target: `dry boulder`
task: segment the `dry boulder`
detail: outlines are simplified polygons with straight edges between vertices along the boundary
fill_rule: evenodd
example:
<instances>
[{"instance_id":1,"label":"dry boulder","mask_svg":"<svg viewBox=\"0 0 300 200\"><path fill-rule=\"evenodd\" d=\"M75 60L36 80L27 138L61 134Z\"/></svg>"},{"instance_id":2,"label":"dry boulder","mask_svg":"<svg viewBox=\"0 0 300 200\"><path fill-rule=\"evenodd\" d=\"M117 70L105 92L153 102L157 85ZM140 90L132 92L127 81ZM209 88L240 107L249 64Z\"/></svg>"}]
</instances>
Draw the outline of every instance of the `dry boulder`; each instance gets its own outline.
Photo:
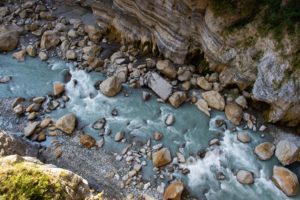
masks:
<instances>
[{"instance_id":1,"label":"dry boulder","mask_svg":"<svg viewBox=\"0 0 300 200\"><path fill-rule=\"evenodd\" d=\"M262 143L256 146L254 152L258 157L261 160L268 160L273 156L275 149L275 145L269 142L265 142L263 143Z\"/></svg>"},{"instance_id":2,"label":"dry boulder","mask_svg":"<svg viewBox=\"0 0 300 200\"><path fill-rule=\"evenodd\" d=\"M120 92L122 88L122 84L121 83L116 76L112 76L103 81L100 85L100 91L106 96L111 97L115 96Z\"/></svg>"},{"instance_id":3,"label":"dry boulder","mask_svg":"<svg viewBox=\"0 0 300 200\"><path fill-rule=\"evenodd\" d=\"M176 181L174 182L169 185L168 186L165 190L163 197L163 200L180 200L181 198L182 193L184 190L184 186L182 182L180 181Z\"/></svg>"},{"instance_id":4,"label":"dry boulder","mask_svg":"<svg viewBox=\"0 0 300 200\"><path fill-rule=\"evenodd\" d=\"M58 129L68 134L72 134L75 128L76 124L76 116L73 114L67 114L57 120L55 125L57 129Z\"/></svg>"},{"instance_id":5,"label":"dry boulder","mask_svg":"<svg viewBox=\"0 0 300 200\"><path fill-rule=\"evenodd\" d=\"M209 106L217 110L221 110L220 111L224 110L225 105L225 101L223 97L219 92L215 91L210 91L202 93L202 95L203 99L207 102Z\"/></svg>"},{"instance_id":6,"label":"dry boulder","mask_svg":"<svg viewBox=\"0 0 300 200\"><path fill-rule=\"evenodd\" d=\"M169 101L172 106L176 108L180 107L182 103L184 103L187 98L187 96L185 92L177 91L178 92L174 92L169 98Z\"/></svg>"},{"instance_id":7,"label":"dry boulder","mask_svg":"<svg viewBox=\"0 0 300 200\"><path fill-rule=\"evenodd\" d=\"M225 113L227 118L235 125L239 125L243 117L243 113L242 108L238 106L238 105L234 103L231 103L225 106Z\"/></svg>"},{"instance_id":8,"label":"dry boulder","mask_svg":"<svg viewBox=\"0 0 300 200\"><path fill-rule=\"evenodd\" d=\"M152 156L153 165L156 167L161 167L166 165L170 163L172 160L170 152L167 148L163 148L158 151L154 152Z\"/></svg>"}]
</instances>

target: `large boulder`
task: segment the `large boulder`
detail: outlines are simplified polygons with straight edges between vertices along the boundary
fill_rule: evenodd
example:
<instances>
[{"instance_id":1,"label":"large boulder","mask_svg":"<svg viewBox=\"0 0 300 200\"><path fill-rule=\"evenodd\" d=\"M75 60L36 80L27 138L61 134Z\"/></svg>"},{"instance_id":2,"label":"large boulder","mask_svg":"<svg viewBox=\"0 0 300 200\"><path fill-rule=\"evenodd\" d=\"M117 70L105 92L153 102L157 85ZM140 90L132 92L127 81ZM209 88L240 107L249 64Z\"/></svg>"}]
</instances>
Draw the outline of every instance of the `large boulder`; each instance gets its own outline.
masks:
<instances>
[{"instance_id":1,"label":"large boulder","mask_svg":"<svg viewBox=\"0 0 300 200\"><path fill-rule=\"evenodd\" d=\"M156 65L156 67L160 72L162 74L171 79L175 79L177 75L177 71L173 64L170 60L159 60Z\"/></svg>"},{"instance_id":2,"label":"large boulder","mask_svg":"<svg viewBox=\"0 0 300 200\"><path fill-rule=\"evenodd\" d=\"M181 196L183 192L184 188L184 186L182 182L180 181L174 181L176 182L172 182L170 185L169 184L165 190L163 197L163 200L181 200Z\"/></svg>"},{"instance_id":3,"label":"large boulder","mask_svg":"<svg viewBox=\"0 0 300 200\"><path fill-rule=\"evenodd\" d=\"M96 27L92 25L86 25L84 28L85 31L88 35L90 40L96 43L98 43L102 37L102 33L99 28Z\"/></svg>"},{"instance_id":4,"label":"large boulder","mask_svg":"<svg viewBox=\"0 0 300 200\"><path fill-rule=\"evenodd\" d=\"M299 161L300 161L300 151L299 146L292 142L287 140L282 140L276 145L276 149L275 154L279 161L284 165L288 165L294 162Z\"/></svg>"},{"instance_id":5,"label":"large boulder","mask_svg":"<svg viewBox=\"0 0 300 200\"><path fill-rule=\"evenodd\" d=\"M42 49L49 49L55 47L60 43L60 39L58 33L58 32L51 30L49 30L44 32L42 37L41 40L41 44L40 44Z\"/></svg>"},{"instance_id":6,"label":"large boulder","mask_svg":"<svg viewBox=\"0 0 300 200\"><path fill-rule=\"evenodd\" d=\"M231 122L235 125L239 125L243 117L243 112L242 108L238 106L238 105L234 103L230 103L225 106L225 112L226 116L230 121Z\"/></svg>"},{"instance_id":7,"label":"large boulder","mask_svg":"<svg viewBox=\"0 0 300 200\"><path fill-rule=\"evenodd\" d=\"M265 142L263 143L262 143L256 146L254 152L258 157L261 160L268 160L273 156L275 149L275 145L269 142Z\"/></svg>"},{"instance_id":8,"label":"large boulder","mask_svg":"<svg viewBox=\"0 0 300 200\"><path fill-rule=\"evenodd\" d=\"M196 103L195 103L198 109L203 112L209 117L210 117L210 108L208 107L208 103L203 99L199 99L199 101L198 99Z\"/></svg>"},{"instance_id":9,"label":"large boulder","mask_svg":"<svg viewBox=\"0 0 300 200\"><path fill-rule=\"evenodd\" d=\"M84 134L80 136L80 141L81 145L82 145L86 148L91 148L95 146L96 145L96 141L92 136L85 134Z\"/></svg>"},{"instance_id":10,"label":"large boulder","mask_svg":"<svg viewBox=\"0 0 300 200\"><path fill-rule=\"evenodd\" d=\"M158 151L154 152L152 156L153 165L156 167L161 167L166 165L170 163L172 160L170 152L167 148L163 148Z\"/></svg>"},{"instance_id":11,"label":"large boulder","mask_svg":"<svg viewBox=\"0 0 300 200\"><path fill-rule=\"evenodd\" d=\"M0 158L0 184L1 186L0 191L2 199L72 199L74 200L89 199L93 197L92 192L90 189L86 180L70 171L59 168L53 165L48 165L44 164L34 157L22 157L18 155L5 156L7 157Z\"/></svg>"},{"instance_id":12,"label":"large boulder","mask_svg":"<svg viewBox=\"0 0 300 200\"><path fill-rule=\"evenodd\" d=\"M19 32L16 27L0 26L0 52L5 51L9 51L13 50L17 47L19 40Z\"/></svg>"},{"instance_id":13,"label":"large boulder","mask_svg":"<svg viewBox=\"0 0 300 200\"><path fill-rule=\"evenodd\" d=\"M225 101L223 97L219 92L215 91L210 91L202 93L202 95L203 99L207 102L209 106L217 110L222 110L220 111L224 110L225 105Z\"/></svg>"},{"instance_id":14,"label":"large boulder","mask_svg":"<svg viewBox=\"0 0 300 200\"><path fill-rule=\"evenodd\" d=\"M182 103L184 103L187 98L187 96L185 92L177 91L178 92L174 92L169 98L169 101L172 106L176 108L180 107Z\"/></svg>"},{"instance_id":15,"label":"large boulder","mask_svg":"<svg viewBox=\"0 0 300 200\"><path fill-rule=\"evenodd\" d=\"M72 134L75 128L76 124L76 117L75 115L71 113L72 114L67 114L57 120L55 124L56 128L68 134Z\"/></svg>"},{"instance_id":16,"label":"large boulder","mask_svg":"<svg viewBox=\"0 0 300 200\"><path fill-rule=\"evenodd\" d=\"M286 168L277 166L274 166L273 169L273 174L272 179L275 185L280 189L288 196L295 196L298 194L299 188L299 184L298 180L297 175L292 172Z\"/></svg>"},{"instance_id":17,"label":"large boulder","mask_svg":"<svg viewBox=\"0 0 300 200\"><path fill-rule=\"evenodd\" d=\"M147 83L148 87L152 89L161 99L166 100L167 100L170 95L171 95L172 91L172 85L168 82L162 77L158 74L154 72L150 72L146 75Z\"/></svg>"},{"instance_id":18,"label":"large boulder","mask_svg":"<svg viewBox=\"0 0 300 200\"><path fill-rule=\"evenodd\" d=\"M121 91L122 87L121 80L120 82L116 76L112 76L103 81L100 85L100 90L105 96L112 97L116 95Z\"/></svg>"}]
</instances>

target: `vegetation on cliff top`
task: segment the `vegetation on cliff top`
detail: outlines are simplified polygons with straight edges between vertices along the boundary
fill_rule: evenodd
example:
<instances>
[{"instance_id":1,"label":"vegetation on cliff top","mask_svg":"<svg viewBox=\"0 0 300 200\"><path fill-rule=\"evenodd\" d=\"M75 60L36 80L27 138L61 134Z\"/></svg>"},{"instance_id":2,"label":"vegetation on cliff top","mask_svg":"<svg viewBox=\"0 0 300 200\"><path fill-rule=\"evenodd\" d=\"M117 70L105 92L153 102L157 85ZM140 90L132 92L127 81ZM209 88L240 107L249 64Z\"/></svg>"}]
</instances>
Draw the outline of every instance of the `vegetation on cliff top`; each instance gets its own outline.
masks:
<instances>
[{"instance_id":1,"label":"vegetation on cliff top","mask_svg":"<svg viewBox=\"0 0 300 200\"><path fill-rule=\"evenodd\" d=\"M65 193L61 185L55 178L48 175L42 172L37 168L29 167L22 163L18 163L20 164L15 164L13 168L5 169L0 169L0 199L11 200L16 200L14 199L23 200L53 200L64 199Z\"/></svg>"}]
</instances>

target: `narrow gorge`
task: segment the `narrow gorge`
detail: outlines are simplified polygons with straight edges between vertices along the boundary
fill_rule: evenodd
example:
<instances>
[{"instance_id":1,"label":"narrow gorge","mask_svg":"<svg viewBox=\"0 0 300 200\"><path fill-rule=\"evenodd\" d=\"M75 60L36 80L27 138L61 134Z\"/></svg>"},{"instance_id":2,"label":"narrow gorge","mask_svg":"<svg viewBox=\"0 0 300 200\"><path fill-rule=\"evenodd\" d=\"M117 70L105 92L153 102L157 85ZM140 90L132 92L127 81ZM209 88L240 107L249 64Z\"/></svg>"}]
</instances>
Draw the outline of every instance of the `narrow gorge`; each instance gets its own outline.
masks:
<instances>
[{"instance_id":1,"label":"narrow gorge","mask_svg":"<svg viewBox=\"0 0 300 200\"><path fill-rule=\"evenodd\" d=\"M88 200L117 199L210 200L299 199L300 153L300 2L295 0L157 0L153 1L127 0L3 0L0 5L0 199L84 199Z\"/></svg>"}]
</instances>

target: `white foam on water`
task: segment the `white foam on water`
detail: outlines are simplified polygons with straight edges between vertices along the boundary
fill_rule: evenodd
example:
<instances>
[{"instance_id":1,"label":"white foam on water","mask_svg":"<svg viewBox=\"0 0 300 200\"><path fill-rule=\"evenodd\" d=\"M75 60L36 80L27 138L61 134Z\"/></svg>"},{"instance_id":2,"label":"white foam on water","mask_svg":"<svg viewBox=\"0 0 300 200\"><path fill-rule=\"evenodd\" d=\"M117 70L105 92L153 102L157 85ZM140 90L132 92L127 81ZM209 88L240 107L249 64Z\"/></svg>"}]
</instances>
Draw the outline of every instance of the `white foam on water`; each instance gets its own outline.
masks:
<instances>
[{"instance_id":1,"label":"white foam on water","mask_svg":"<svg viewBox=\"0 0 300 200\"><path fill-rule=\"evenodd\" d=\"M239 200L243 199L248 200L260 199L267 200L288 199L272 182L269 178L269 176L265 171L267 170L257 160L250 146L237 141L236 134L229 132L231 131L225 130L223 139L220 142L220 146L216 146L208 148L208 151L203 159L198 160L193 163L185 165L190 171L188 178L188 183L192 190L196 191L204 187L209 188L209 190L205 195L208 200L214 200L226 198L227 199L235 199ZM237 180L235 174L238 169L248 170L254 173L255 183L249 186L240 184ZM218 116L210 120L210 129L217 131L215 125L215 121L222 118ZM221 172L225 175L226 179L222 181L219 181L216 176L217 172Z\"/></svg>"}]
</instances>

